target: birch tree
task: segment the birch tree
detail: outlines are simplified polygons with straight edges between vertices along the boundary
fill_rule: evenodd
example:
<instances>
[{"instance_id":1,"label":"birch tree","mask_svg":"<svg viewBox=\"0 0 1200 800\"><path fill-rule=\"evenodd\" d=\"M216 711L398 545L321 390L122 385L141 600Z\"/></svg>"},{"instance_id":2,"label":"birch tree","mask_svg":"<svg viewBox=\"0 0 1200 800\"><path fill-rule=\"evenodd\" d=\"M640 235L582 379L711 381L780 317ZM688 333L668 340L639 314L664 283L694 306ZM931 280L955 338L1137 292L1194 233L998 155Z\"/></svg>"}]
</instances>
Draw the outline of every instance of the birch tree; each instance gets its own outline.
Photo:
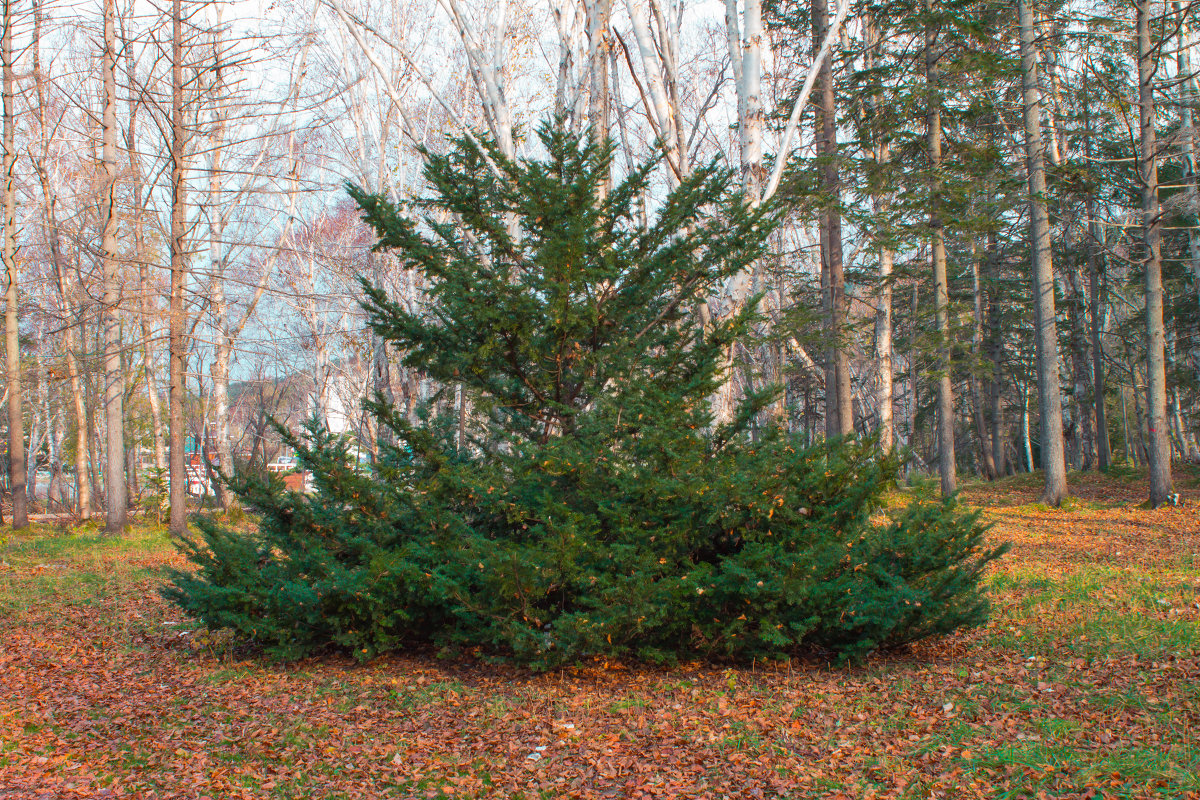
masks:
<instances>
[{"instance_id":1,"label":"birch tree","mask_svg":"<svg viewBox=\"0 0 1200 800\"><path fill-rule=\"evenodd\" d=\"M134 213L133 226L134 247L133 256L138 266L138 310L142 340L142 369L151 421L151 431L154 468L159 475L165 475L167 470L167 450L162 418L161 401L156 365L156 352L160 349L154 326L158 315L155 284L151 278L151 263L153 256L148 246L146 232L151 212L149 205L150 193L139 147L140 141L139 126L142 103L135 88L138 84L135 51L127 30L126 15L117 18L121 28L121 39L127 43L125 50L125 76L130 95L124 145L128 160L130 191Z\"/></svg>"},{"instance_id":2,"label":"birch tree","mask_svg":"<svg viewBox=\"0 0 1200 800\"><path fill-rule=\"evenodd\" d=\"M125 382L122 355L120 308L121 298L121 273L117 250L117 196L116 47L115 0L103 0L103 52L101 62L103 111L101 120L103 181L101 208L102 233L100 246L103 286L104 392L106 435L105 501L106 509L105 531L110 534L122 532L126 526L128 505L125 471L125 419L124 404Z\"/></svg>"},{"instance_id":3,"label":"birch tree","mask_svg":"<svg viewBox=\"0 0 1200 800\"><path fill-rule=\"evenodd\" d=\"M75 492L76 510L81 519L90 519L92 506L88 470L88 420L77 354L77 313L68 281L69 264L59 219L56 169L59 159L55 158L54 145L62 118L51 110L49 67L40 59L45 12L40 1L33 5L34 25L31 46L35 109L38 137L35 147L31 147L31 160L41 193L42 226L49 253L57 303L58 321L62 331L62 349L71 401L75 434L74 451Z\"/></svg>"},{"instance_id":4,"label":"birch tree","mask_svg":"<svg viewBox=\"0 0 1200 800\"><path fill-rule=\"evenodd\" d=\"M7 374L9 475L12 503L12 524L14 529L22 529L28 526L24 429L19 341L18 270L16 260L15 176L16 154L15 134L16 112L14 97L15 74L13 30L16 23L15 0L0 0L3 4L0 37L0 67L2 84L3 120L3 185L0 189L0 211L3 215L3 241L0 245L6 280L5 305L5 345Z\"/></svg>"},{"instance_id":5,"label":"birch tree","mask_svg":"<svg viewBox=\"0 0 1200 800\"><path fill-rule=\"evenodd\" d=\"M252 42L237 46L226 38L223 2L215 2L210 30L212 61L211 81L205 89L208 188L203 215L207 222L209 309L213 337L210 375L212 382L212 415L216 453L221 469L231 476L235 470L229 396L232 366L240 337L250 323L268 287L282 247L288 247L289 232L301 210L297 207L298 166L296 158L295 104L303 87L312 37L306 35L291 67L284 96L264 104L262 95L254 99L236 88L251 58L245 51ZM238 241L231 236L231 227L240 230L245 238L253 237L248 231L255 227L277 238L274 246L252 241ZM222 481L215 482L218 505L227 510L234 500ZM227 286L245 285L248 295L233 297ZM241 257L248 269L235 270L232 262ZM282 214L274 210L282 203Z\"/></svg>"},{"instance_id":6,"label":"birch tree","mask_svg":"<svg viewBox=\"0 0 1200 800\"><path fill-rule=\"evenodd\" d=\"M183 0L172 0L170 16L171 26L170 51L170 132L169 136L171 197L169 246L170 250L169 344L170 374L169 401L169 455L170 473L169 496L170 512L169 525L172 535L183 535L186 528L187 476L184 450L186 437L185 407L187 342L186 335L188 316L185 300L188 267L187 260L187 177L190 133L185 125L184 34Z\"/></svg>"}]
</instances>

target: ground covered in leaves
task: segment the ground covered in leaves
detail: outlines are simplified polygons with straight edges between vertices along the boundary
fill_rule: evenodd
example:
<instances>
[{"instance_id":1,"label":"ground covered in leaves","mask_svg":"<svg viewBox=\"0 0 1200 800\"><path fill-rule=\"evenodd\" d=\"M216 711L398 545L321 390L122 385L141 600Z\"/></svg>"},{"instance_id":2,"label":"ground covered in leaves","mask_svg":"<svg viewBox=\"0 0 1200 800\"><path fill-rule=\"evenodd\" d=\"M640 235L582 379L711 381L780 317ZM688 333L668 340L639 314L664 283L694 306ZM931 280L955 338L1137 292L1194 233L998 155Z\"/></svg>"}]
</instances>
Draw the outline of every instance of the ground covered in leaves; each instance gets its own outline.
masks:
<instances>
[{"instance_id":1,"label":"ground covered in leaves","mask_svg":"<svg viewBox=\"0 0 1200 800\"><path fill-rule=\"evenodd\" d=\"M1037 482L1025 476L963 492L995 524L991 536L1014 544L989 577L995 609L989 625L840 670L814 660L732 669L691 664L667 670L603 662L541 676L502 667L440 660L429 654L379 659L362 667L337 658L278 667L233 650L217 635L197 630L156 594L164 565L179 563L161 529L143 529L118 539L46 528L0 541L0 798L69 797L290 798L381 797L815 797L1200 797L1200 492L1194 475L1179 476L1185 507L1150 511L1139 506L1147 491L1139 476L1071 476L1072 503L1062 511L1039 507Z\"/></svg>"}]
</instances>

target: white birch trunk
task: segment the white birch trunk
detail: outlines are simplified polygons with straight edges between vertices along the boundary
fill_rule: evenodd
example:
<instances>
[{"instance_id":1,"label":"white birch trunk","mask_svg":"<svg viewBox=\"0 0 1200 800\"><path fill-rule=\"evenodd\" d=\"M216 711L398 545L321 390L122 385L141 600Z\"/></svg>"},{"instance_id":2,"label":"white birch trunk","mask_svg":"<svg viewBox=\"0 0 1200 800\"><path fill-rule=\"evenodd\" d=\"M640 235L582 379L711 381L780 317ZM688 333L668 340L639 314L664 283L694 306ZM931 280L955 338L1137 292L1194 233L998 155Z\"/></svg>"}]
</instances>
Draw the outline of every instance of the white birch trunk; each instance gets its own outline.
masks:
<instances>
[{"instance_id":1,"label":"white birch trunk","mask_svg":"<svg viewBox=\"0 0 1200 800\"><path fill-rule=\"evenodd\" d=\"M8 403L8 424L9 472L12 507L12 523L14 530L26 528L28 524L26 488L24 426L22 407L21 369L19 348L18 285L15 233L15 168L16 160L15 137L16 112L14 101L15 70L13 44L13 31L16 21L14 14L14 0L3 0L0 40L0 69L2 73L3 115L3 174L0 192L0 211L3 215L2 261L6 280L5 305L5 333Z\"/></svg>"},{"instance_id":2,"label":"white birch trunk","mask_svg":"<svg viewBox=\"0 0 1200 800\"><path fill-rule=\"evenodd\" d=\"M187 351L187 313L184 297L187 279L187 188L186 181L189 134L184 122L183 39L183 0L172 0L170 144L171 182L172 191L170 237L171 278L169 319L170 393L169 401L170 469L169 502L170 511L169 528L173 535L184 535L186 528L187 478L184 449L187 433L185 429L186 363Z\"/></svg>"},{"instance_id":3,"label":"white birch trunk","mask_svg":"<svg viewBox=\"0 0 1200 800\"><path fill-rule=\"evenodd\" d=\"M127 523L128 501L125 473L124 410L125 379L121 355L122 346L119 307L121 299L120 270L117 249L117 198L116 59L115 0L104 0L102 75L103 88L102 137L103 194L101 200L101 219L102 223L101 252L103 285L104 391L105 419L105 486L106 534L122 533Z\"/></svg>"}]
</instances>

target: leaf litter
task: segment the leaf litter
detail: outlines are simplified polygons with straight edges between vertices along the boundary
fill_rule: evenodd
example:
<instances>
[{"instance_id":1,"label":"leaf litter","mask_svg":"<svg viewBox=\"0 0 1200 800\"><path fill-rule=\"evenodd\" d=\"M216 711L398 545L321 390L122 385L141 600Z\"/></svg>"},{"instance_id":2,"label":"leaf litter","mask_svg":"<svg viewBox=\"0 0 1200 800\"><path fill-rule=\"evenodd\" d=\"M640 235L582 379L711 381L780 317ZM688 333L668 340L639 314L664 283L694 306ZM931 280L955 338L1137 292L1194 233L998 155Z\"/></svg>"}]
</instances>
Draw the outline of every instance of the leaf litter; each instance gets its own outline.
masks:
<instances>
[{"instance_id":1,"label":"leaf litter","mask_svg":"<svg viewBox=\"0 0 1200 800\"><path fill-rule=\"evenodd\" d=\"M1037 485L1019 478L963 492L994 524L991 535L1014 546L990 576L994 610L988 626L873 657L857 667L834 668L814 657L738 668L687 663L668 669L603 661L540 676L503 666L417 653L382 657L362 666L335 657L279 666L240 653L218 634L196 631L156 594L158 569L181 563L164 543L83 558L55 555L65 567L46 577L45 558L10 544L0 595L0 798L574 797L602 798L1200 797L1200 492L1185 487L1183 508L1142 509L1143 482L1072 475L1077 501L1069 511L1036 506ZM85 576L96 579L90 595L67 583Z\"/></svg>"}]
</instances>

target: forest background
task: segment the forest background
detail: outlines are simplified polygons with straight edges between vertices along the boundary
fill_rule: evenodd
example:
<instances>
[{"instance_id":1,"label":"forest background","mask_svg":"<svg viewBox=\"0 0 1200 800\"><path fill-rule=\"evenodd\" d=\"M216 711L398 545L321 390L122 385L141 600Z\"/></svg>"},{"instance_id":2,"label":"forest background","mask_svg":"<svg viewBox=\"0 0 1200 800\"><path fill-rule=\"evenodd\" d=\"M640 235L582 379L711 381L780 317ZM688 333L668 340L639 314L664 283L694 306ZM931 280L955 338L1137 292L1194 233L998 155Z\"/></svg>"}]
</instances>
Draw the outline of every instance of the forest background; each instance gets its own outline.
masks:
<instances>
[{"instance_id":1,"label":"forest background","mask_svg":"<svg viewBox=\"0 0 1200 800\"><path fill-rule=\"evenodd\" d=\"M262 469L281 453L270 418L295 426L315 413L372 459L380 435L359 401L379 391L414 419L424 405L456 416L460 444L480 427L462 390L405 367L366 326L357 279L364 276L413 310L424 304L422 277L370 248L375 239L341 188L348 181L399 202L423 195L421 147L437 153L448 137L484 130L507 157L530 155L537 122L552 117L617 144L616 173L660 151L661 165L642 201L647 216L666 192L715 157L736 168L749 203L783 202L788 212L766 255L694 310L695 325L709 325L758 303L755 337L729 349L726 381L713 400L717 420L728 419L740 398L771 382L785 389L766 415L810 439L877 432L881 448L906 447L912 474L938 474L943 493L954 493L960 472L989 478L1041 469L1047 503L1066 498L1066 470L1147 465L1152 505L1172 500L1171 461L1200 459L1195 428L1200 350L1200 231L1196 230L1194 12L1191 3L1007 2L771 3L634 0L360 3L331 0L270 5L175 0L171 3L1 3L5 308L6 510L18 528L36 511L103 514L109 531L122 530L131 511L169 509L172 528L183 530L189 484L212 487L222 508L235 502L217 481L188 481L213 468Z\"/></svg>"}]
</instances>

